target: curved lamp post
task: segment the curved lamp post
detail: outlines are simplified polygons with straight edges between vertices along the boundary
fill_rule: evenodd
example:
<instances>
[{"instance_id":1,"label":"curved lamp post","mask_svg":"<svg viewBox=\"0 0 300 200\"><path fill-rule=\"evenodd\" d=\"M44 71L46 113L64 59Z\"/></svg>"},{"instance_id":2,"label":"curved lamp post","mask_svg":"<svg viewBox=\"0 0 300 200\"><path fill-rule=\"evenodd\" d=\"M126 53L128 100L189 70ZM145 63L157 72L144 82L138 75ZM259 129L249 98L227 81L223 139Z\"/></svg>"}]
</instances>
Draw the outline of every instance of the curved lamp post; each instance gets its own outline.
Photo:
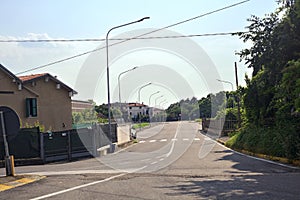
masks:
<instances>
[{"instance_id":1,"label":"curved lamp post","mask_svg":"<svg viewBox=\"0 0 300 200\"><path fill-rule=\"evenodd\" d=\"M125 74L126 73L134 70L138 68L137 66L135 67L134 67L131 69L121 72L118 76L118 82L119 96L119 103L121 103L121 92L120 79L121 75Z\"/></svg>"},{"instance_id":2,"label":"curved lamp post","mask_svg":"<svg viewBox=\"0 0 300 200\"><path fill-rule=\"evenodd\" d=\"M141 22L146 19L148 19L151 17L145 17L138 20L124 24L118 26L112 27L114 28L109 29L106 35L106 59L107 75L107 85L108 101L108 114L109 130L109 135L111 135L111 122L110 105L110 91L109 74L109 63L108 46L108 36L111 31L115 29L130 25L136 23Z\"/></svg>"},{"instance_id":3,"label":"curved lamp post","mask_svg":"<svg viewBox=\"0 0 300 200\"><path fill-rule=\"evenodd\" d=\"M167 100L165 99L163 100L158 104L159 106L160 108L161 106L161 104L165 102L167 102Z\"/></svg>"},{"instance_id":4,"label":"curved lamp post","mask_svg":"<svg viewBox=\"0 0 300 200\"><path fill-rule=\"evenodd\" d=\"M140 95L141 89L142 89L152 84L151 82L148 83L140 87L138 91L138 103L140 103Z\"/></svg>"},{"instance_id":5,"label":"curved lamp post","mask_svg":"<svg viewBox=\"0 0 300 200\"><path fill-rule=\"evenodd\" d=\"M159 91L156 92L150 95L149 100L149 108L150 106L150 101L152 96L161 92Z\"/></svg>"},{"instance_id":6,"label":"curved lamp post","mask_svg":"<svg viewBox=\"0 0 300 200\"><path fill-rule=\"evenodd\" d=\"M155 99L155 106L158 104L156 103L158 99L163 97L165 95L162 95L158 97Z\"/></svg>"},{"instance_id":7,"label":"curved lamp post","mask_svg":"<svg viewBox=\"0 0 300 200\"><path fill-rule=\"evenodd\" d=\"M225 83L231 84L232 90L233 91L234 90L233 85L234 84L229 81L222 80L218 79L216 79L217 81Z\"/></svg>"}]
</instances>

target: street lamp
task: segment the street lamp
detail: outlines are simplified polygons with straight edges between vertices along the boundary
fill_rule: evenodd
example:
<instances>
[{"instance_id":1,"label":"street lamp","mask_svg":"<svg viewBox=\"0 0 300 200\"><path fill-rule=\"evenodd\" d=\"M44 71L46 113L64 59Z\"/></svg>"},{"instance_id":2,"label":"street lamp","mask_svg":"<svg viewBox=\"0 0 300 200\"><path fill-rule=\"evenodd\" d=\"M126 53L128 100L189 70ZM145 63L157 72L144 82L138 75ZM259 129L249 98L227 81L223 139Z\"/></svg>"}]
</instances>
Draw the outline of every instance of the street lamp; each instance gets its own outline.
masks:
<instances>
[{"instance_id":1,"label":"street lamp","mask_svg":"<svg viewBox=\"0 0 300 200\"><path fill-rule=\"evenodd\" d=\"M127 70L123 72L118 75L118 82L119 96L119 103L121 103L121 92L120 79L121 75L125 74L126 73L134 70L138 68L137 66L135 67L134 67L131 69Z\"/></svg>"},{"instance_id":2,"label":"street lamp","mask_svg":"<svg viewBox=\"0 0 300 200\"><path fill-rule=\"evenodd\" d=\"M159 91L156 92L150 95L149 100L149 108L150 106L150 101L152 96L161 92Z\"/></svg>"},{"instance_id":3,"label":"street lamp","mask_svg":"<svg viewBox=\"0 0 300 200\"><path fill-rule=\"evenodd\" d=\"M141 89L142 89L152 84L151 82L148 83L140 87L138 91L138 103L140 103L140 95Z\"/></svg>"},{"instance_id":4,"label":"street lamp","mask_svg":"<svg viewBox=\"0 0 300 200\"><path fill-rule=\"evenodd\" d=\"M158 104L156 103L158 99L163 97L165 95L162 95L158 97L155 99L155 106Z\"/></svg>"},{"instance_id":5,"label":"street lamp","mask_svg":"<svg viewBox=\"0 0 300 200\"><path fill-rule=\"evenodd\" d=\"M106 35L106 59L107 75L107 85L108 101L108 114L109 130L109 135L111 135L111 122L110 105L110 92L109 75L109 63L108 46L108 36L111 31L118 28L130 25L136 23L141 22L146 19L148 19L151 17L145 17L138 20L124 24L118 26L112 27L114 28L109 29Z\"/></svg>"},{"instance_id":6,"label":"street lamp","mask_svg":"<svg viewBox=\"0 0 300 200\"><path fill-rule=\"evenodd\" d=\"M222 80L218 79L216 79L217 81L226 83L231 84L232 90L233 91L234 90L233 85L234 84L229 81Z\"/></svg>"},{"instance_id":7,"label":"street lamp","mask_svg":"<svg viewBox=\"0 0 300 200\"><path fill-rule=\"evenodd\" d=\"M163 100L158 104L159 106L160 108L161 106L161 104L165 102L167 102L167 100L165 99Z\"/></svg>"}]
</instances>

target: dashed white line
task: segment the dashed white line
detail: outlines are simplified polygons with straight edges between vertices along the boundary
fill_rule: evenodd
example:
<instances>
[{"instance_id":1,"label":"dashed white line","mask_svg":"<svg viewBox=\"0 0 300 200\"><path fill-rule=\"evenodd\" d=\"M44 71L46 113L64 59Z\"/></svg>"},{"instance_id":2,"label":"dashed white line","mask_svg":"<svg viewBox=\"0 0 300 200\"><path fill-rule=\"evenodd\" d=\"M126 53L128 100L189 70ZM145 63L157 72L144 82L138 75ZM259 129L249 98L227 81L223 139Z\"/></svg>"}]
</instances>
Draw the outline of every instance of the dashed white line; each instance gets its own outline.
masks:
<instances>
[{"instance_id":1,"label":"dashed white line","mask_svg":"<svg viewBox=\"0 0 300 200\"><path fill-rule=\"evenodd\" d=\"M153 165L155 164L159 162L155 161L149 164Z\"/></svg>"},{"instance_id":2,"label":"dashed white line","mask_svg":"<svg viewBox=\"0 0 300 200\"><path fill-rule=\"evenodd\" d=\"M189 141L189 138L183 138L183 141Z\"/></svg>"},{"instance_id":3,"label":"dashed white line","mask_svg":"<svg viewBox=\"0 0 300 200\"><path fill-rule=\"evenodd\" d=\"M151 140L148 142L152 143L157 141L156 140Z\"/></svg>"},{"instance_id":4,"label":"dashed white line","mask_svg":"<svg viewBox=\"0 0 300 200\"><path fill-rule=\"evenodd\" d=\"M177 138L173 138L172 141L177 141L178 139Z\"/></svg>"},{"instance_id":5,"label":"dashed white line","mask_svg":"<svg viewBox=\"0 0 300 200\"><path fill-rule=\"evenodd\" d=\"M145 143L147 141L141 140L143 141L139 141L139 143Z\"/></svg>"},{"instance_id":6,"label":"dashed white line","mask_svg":"<svg viewBox=\"0 0 300 200\"><path fill-rule=\"evenodd\" d=\"M195 141L200 141L200 138L194 138Z\"/></svg>"},{"instance_id":7,"label":"dashed white line","mask_svg":"<svg viewBox=\"0 0 300 200\"><path fill-rule=\"evenodd\" d=\"M168 140L166 139L161 139L160 142L166 142Z\"/></svg>"}]
</instances>

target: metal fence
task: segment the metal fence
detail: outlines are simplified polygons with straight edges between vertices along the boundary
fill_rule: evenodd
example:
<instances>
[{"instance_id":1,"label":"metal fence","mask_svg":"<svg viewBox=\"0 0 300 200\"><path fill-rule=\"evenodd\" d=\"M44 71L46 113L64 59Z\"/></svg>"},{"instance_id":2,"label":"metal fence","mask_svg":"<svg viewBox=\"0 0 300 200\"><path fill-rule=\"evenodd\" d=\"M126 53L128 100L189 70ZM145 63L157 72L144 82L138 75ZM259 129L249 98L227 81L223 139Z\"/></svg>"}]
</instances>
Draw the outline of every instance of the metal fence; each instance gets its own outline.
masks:
<instances>
[{"instance_id":1,"label":"metal fence","mask_svg":"<svg viewBox=\"0 0 300 200\"><path fill-rule=\"evenodd\" d=\"M70 160L82 157L93 156L98 156L97 149L104 146L118 142L117 133L117 124L112 124L112 134L108 133L108 124L93 124L92 126L85 128L68 130L66 131L52 132L40 133L39 128L21 129L17 136L9 141L9 147L10 155L14 155L16 161L21 160L27 163L31 161L43 163L52 161L65 160ZM3 146L3 141L0 148L0 159L4 160L5 155Z\"/></svg>"},{"instance_id":2,"label":"metal fence","mask_svg":"<svg viewBox=\"0 0 300 200\"><path fill-rule=\"evenodd\" d=\"M203 118L202 121L202 129L205 133L206 132L210 129L212 131L216 130L221 131L221 135L224 136L228 135L228 133L233 131L236 130L236 129L238 122L237 120L233 120L217 119L211 119Z\"/></svg>"}]
</instances>

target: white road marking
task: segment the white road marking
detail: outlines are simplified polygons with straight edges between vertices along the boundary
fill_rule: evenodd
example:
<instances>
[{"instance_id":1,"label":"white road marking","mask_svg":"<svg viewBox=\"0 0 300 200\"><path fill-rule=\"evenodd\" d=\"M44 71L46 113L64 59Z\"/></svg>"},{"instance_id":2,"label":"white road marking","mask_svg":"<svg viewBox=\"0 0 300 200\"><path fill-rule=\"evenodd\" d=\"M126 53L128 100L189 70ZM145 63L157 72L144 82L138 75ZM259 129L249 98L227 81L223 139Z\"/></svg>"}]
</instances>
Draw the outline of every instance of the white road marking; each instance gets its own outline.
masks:
<instances>
[{"instance_id":1,"label":"white road marking","mask_svg":"<svg viewBox=\"0 0 300 200\"><path fill-rule=\"evenodd\" d=\"M69 175L86 174L114 174L119 173L117 174L124 172L120 170L79 170L75 171L50 171L40 172L24 173L22 174L35 175L37 174L46 176L57 175Z\"/></svg>"},{"instance_id":2,"label":"white road marking","mask_svg":"<svg viewBox=\"0 0 300 200\"><path fill-rule=\"evenodd\" d=\"M145 143L147 141L142 140L140 141L138 142L140 143Z\"/></svg>"},{"instance_id":3,"label":"white road marking","mask_svg":"<svg viewBox=\"0 0 300 200\"><path fill-rule=\"evenodd\" d=\"M32 200L38 200L47 198L51 197L68 192L72 191L86 187L101 183L106 182L119 177L126 175L128 173L123 173L118 175L112 176L110 177L102 180L96 181L89 183L77 186L67 189L52 193L38 197L31 199Z\"/></svg>"},{"instance_id":4,"label":"white road marking","mask_svg":"<svg viewBox=\"0 0 300 200\"><path fill-rule=\"evenodd\" d=\"M168 140L166 139L161 139L160 142L166 142Z\"/></svg>"},{"instance_id":5,"label":"white road marking","mask_svg":"<svg viewBox=\"0 0 300 200\"><path fill-rule=\"evenodd\" d=\"M181 129L181 124L179 124L176 130L176 132L173 139L172 140L172 145L170 150L166 155L166 157L169 157L172 153L174 148L175 142L176 140L177 142L177 137L180 127Z\"/></svg>"},{"instance_id":6,"label":"white road marking","mask_svg":"<svg viewBox=\"0 0 300 200\"><path fill-rule=\"evenodd\" d=\"M183 141L189 141L189 138L183 138Z\"/></svg>"},{"instance_id":7,"label":"white road marking","mask_svg":"<svg viewBox=\"0 0 300 200\"><path fill-rule=\"evenodd\" d=\"M143 162L151 160L152 159L142 159L144 160L140 160Z\"/></svg>"},{"instance_id":8,"label":"white road marking","mask_svg":"<svg viewBox=\"0 0 300 200\"><path fill-rule=\"evenodd\" d=\"M149 164L153 165L155 164L159 162L155 161Z\"/></svg>"},{"instance_id":9,"label":"white road marking","mask_svg":"<svg viewBox=\"0 0 300 200\"><path fill-rule=\"evenodd\" d=\"M156 140L151 140L148 142L152 143L157 141Z\"/></svg>"},{"instance_id":10,"label":"white road marking","mask_svg":"<svg viewBox=\"0 0 300 200\"><path fill-rule=\"evenodd\" d=\"M194 138L195 141L200 141L200 138Z\"/></svg>"}]
</instances>

